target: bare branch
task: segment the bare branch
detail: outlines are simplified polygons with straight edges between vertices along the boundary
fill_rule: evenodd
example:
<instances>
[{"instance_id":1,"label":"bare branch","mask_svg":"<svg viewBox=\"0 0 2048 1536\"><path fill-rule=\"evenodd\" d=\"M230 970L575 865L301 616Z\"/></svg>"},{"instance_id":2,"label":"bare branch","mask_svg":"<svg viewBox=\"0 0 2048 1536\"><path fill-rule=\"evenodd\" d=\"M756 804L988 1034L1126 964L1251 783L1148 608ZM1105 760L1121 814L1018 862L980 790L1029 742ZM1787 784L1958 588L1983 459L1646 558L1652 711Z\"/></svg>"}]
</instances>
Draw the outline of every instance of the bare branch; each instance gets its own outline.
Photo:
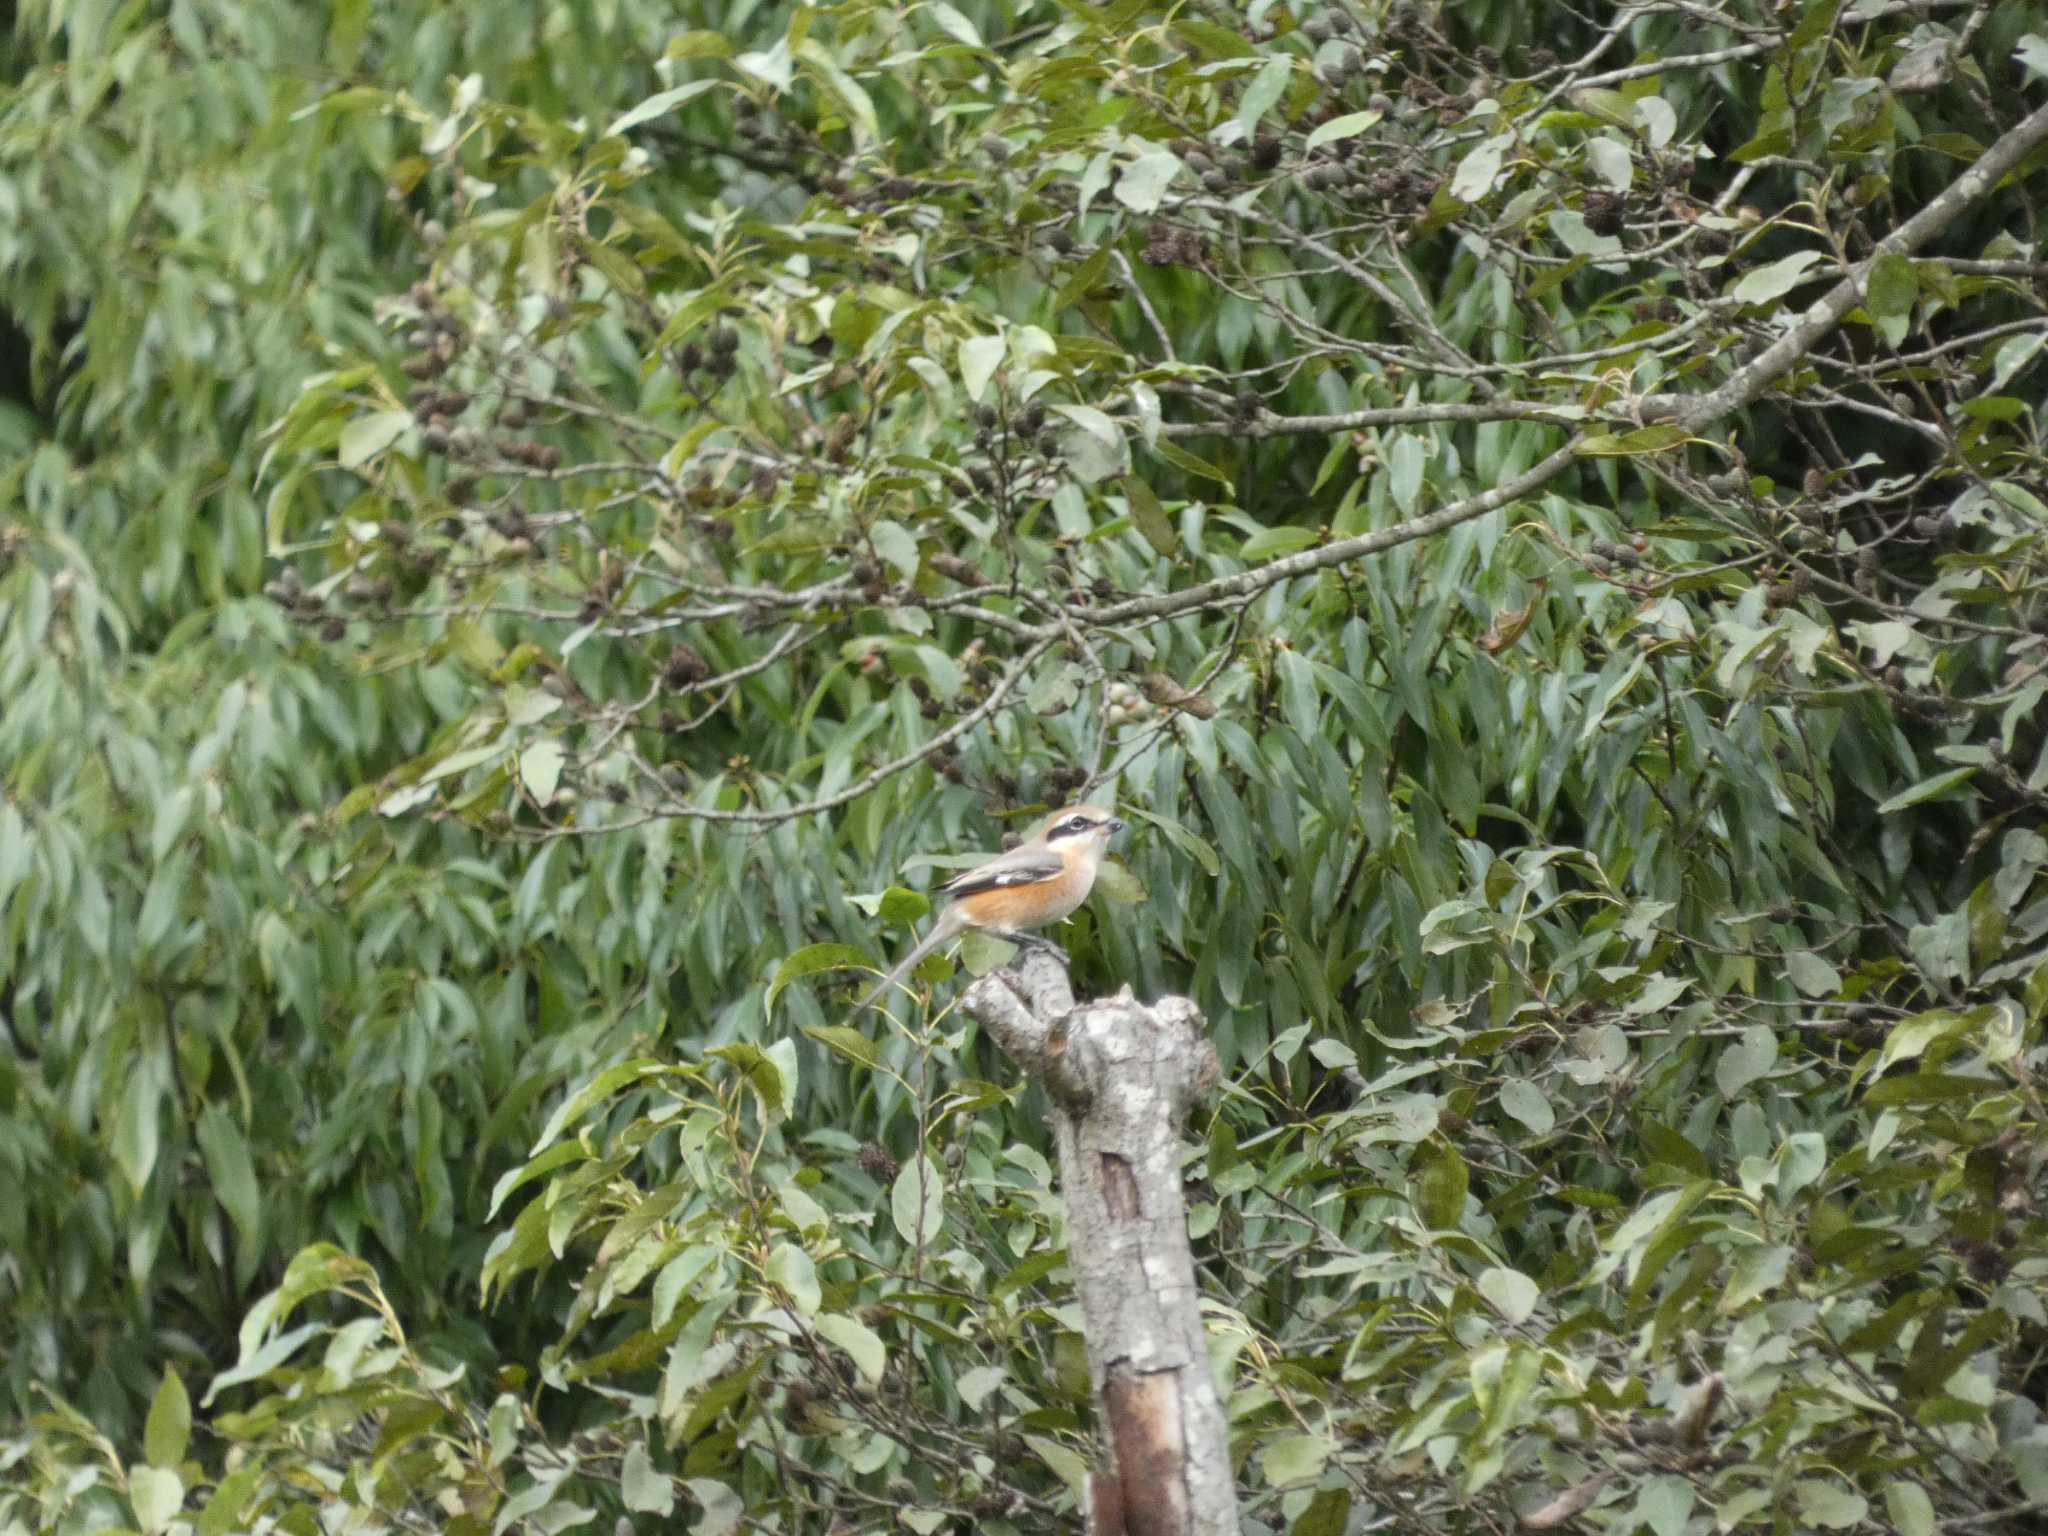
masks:
<instances>
[{"instance_id":1,"label":"bare branch","mask_svg":"<svg viewBox=\"0 0 2048 1536\"><path fill-rule=\"evenodd\" d=\"M1154 620L1247 597L1288 579L1322 570L1421 539L1493 511L1534 492L1565 469L1577 455L1576 438L1521 473L1493 489L1421 517L1262 564L1250 570L1179 591L1140 598L1088 611L1087 622L1097 627L1135 620Z\"/></svg>"},{"instance_id":2,"label":"bare branch","mask_svg":"<svg viewBox=\"0 0 2048 1536\"><path fill-rule=\"evenodd\" d=\"M1696 432L1753 402L1860 302L1873 263L1884 255L1913 253L1982 198L2048 136L2048 104L2031 113L1993 143L1957 180L1877 245L1876 252L1809 308L1801 321L1710 393L1695 397L1662 395L1644 398L1641 413L1644 420L1671 420Z\"/></svg>"},{"instance_id":3,"label":"bare branch","mask_svg":"<svg viewBox=\"0 0 2048 1536\"><path fill-rule=\"evenodd\" d=\"M1252 419L1163 424L1161 433L1168 437L1216 436L1257 439L1297 435L1321 435L1379 427L1436 422L1484 422L1527 420L1565 425L1582 413L1577 407L1522 401L1502 401L1478 403L1439 403L1369 409L1320 415L1286 416L1263 412Z\"/></svg>"}]
</instances>

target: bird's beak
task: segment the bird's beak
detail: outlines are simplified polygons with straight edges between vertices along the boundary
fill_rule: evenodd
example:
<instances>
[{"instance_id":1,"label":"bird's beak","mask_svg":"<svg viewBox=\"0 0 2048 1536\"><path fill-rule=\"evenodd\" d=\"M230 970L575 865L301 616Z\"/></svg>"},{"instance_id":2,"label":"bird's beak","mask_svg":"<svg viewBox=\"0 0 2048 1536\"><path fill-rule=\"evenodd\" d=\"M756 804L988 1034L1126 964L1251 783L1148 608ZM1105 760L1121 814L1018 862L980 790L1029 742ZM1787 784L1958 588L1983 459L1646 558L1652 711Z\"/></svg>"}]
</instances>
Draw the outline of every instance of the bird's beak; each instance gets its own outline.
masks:
<instances>
[{"instance_id":1,"label":"bird's beak","mask_svg":"<svg viewBox=\"0 0 2048 1536\"><path fill-rule=\"evenodd\" d=\"M1124 830L1125 823L1118 819L1113 817L1106 823L1109 834L1114 834Z\"/></svg>"}]
</instances>

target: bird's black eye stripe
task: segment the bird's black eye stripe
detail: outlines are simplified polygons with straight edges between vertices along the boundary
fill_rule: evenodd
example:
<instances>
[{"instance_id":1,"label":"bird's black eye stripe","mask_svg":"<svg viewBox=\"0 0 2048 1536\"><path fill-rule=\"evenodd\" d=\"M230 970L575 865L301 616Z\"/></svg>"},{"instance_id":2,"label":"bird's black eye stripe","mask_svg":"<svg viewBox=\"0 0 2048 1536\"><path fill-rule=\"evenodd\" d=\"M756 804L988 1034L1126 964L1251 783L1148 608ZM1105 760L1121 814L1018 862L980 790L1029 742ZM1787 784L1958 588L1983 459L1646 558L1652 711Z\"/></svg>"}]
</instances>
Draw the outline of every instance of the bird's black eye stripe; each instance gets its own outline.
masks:
<instances>
[{"instance_id":1,"label":"bird's black eye stripe","mask_svg":"<svg viewBox=\"0 0 2048 1536\"><path fill-rule=\"evenodd\" d=\"M1062 840L1068 837L1093 833L1102 827L1103 822L1084 814L1075 814L1050 825L1044 835L1049 840Z\"/></svg>"}]
</instances>

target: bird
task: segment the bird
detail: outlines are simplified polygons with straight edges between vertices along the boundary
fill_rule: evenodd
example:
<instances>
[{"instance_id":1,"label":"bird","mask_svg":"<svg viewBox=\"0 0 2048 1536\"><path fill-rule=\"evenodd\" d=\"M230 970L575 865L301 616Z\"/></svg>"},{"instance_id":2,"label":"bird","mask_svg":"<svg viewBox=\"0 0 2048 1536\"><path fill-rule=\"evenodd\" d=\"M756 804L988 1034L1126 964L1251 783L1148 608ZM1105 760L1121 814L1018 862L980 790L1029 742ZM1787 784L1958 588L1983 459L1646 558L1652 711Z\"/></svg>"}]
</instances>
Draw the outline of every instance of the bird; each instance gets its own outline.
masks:
<instances>
[{"instance_id":1,"label":"bird","mask_svg":"<svg viewBox=\"0 0 2048 1536\"><path fill-rule=\"evenodd\" d=\"M912 971L923 959L964 930L973 929L1019 945L1059 950L1057 945L1030 931L1066 920L1089 896L1109 840L1125 824L1103 807L1079 803L1056 812L1041 823L1031 839L954 876L938 888L950 901L929 933L861 1001L854 1013L862 1013Z\"/></svg>"}]
</instances>

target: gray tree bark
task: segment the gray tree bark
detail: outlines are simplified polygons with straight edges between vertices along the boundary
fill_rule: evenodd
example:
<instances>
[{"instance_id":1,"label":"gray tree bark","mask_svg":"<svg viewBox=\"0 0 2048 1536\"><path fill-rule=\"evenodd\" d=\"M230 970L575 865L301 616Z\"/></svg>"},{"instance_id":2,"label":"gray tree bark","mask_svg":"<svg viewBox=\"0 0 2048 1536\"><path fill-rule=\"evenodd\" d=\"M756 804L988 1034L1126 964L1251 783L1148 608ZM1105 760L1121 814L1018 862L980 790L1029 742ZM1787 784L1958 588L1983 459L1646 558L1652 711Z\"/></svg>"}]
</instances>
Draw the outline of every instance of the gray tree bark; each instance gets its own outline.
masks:
<instances>
[{"instance_id":1,"label":"gray tree bark","mask_svg":"<svg viewBox=\"0 0 2048 1536\"><path fill-rule=\"evenodd\" d=\"M1109 1455L1090 1487L1089 1530L1101 1536L1237 1536L1239 1526L1224 1416L1209 1361L1182 1195L1180 1130L1189 1109L1217 1083L1221 1069L1194 1002L1177 996L1142 1006L1126 987L1114 997L1076 1006L1064 968L1047 955L1032 951L1015 968L982 978L965 995L964 1008L1025 1071L1043 1083L1050 1095L1067 1218L1068 1256L1082 1309L1087 1357Z\"/></svg>"}]
</instances>

